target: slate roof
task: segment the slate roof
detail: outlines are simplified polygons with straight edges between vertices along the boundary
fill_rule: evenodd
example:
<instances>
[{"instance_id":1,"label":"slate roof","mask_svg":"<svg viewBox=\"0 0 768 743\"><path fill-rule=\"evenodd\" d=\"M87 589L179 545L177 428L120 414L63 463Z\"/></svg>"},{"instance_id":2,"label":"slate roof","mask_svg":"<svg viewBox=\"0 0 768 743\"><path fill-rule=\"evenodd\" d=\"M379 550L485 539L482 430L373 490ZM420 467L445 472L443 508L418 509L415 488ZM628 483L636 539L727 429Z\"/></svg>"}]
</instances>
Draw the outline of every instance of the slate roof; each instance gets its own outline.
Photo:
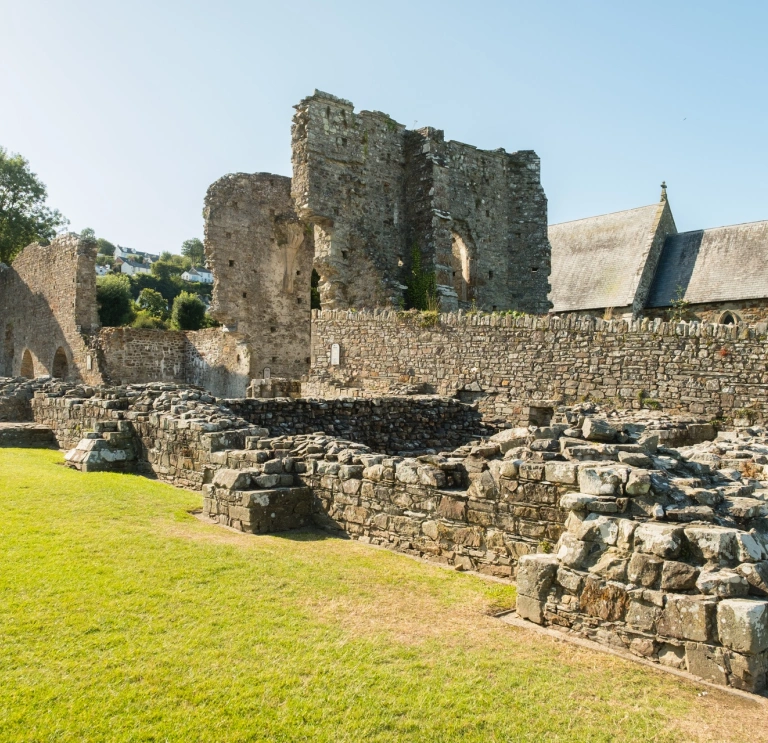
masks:
<instances>
[{"instance_id":1,"label":"slate roof","mask_svg":"<svg viewBox=\"0 0 768 743\"><path fill-rule=\"evenodd\" d=\"M603 308L616 308L632 305L640 278L648 257L662 203L657 203L648 206L549 226L548 233L552 249L552 269L550 278L553 312L559 312Z\"/></svg>"},{"instance_id":2,"label":"slate roof","mask_svg":"<svg viewBox=\"0 0 768 743\"><path fill-rule=\"evenodd\" d=\"M670 235L666 239L647 302L648 307L666 307L675 298L678 285L684 288L683 298L692 304L768 297L768 220Z\"/></svg>"}]
</instances>

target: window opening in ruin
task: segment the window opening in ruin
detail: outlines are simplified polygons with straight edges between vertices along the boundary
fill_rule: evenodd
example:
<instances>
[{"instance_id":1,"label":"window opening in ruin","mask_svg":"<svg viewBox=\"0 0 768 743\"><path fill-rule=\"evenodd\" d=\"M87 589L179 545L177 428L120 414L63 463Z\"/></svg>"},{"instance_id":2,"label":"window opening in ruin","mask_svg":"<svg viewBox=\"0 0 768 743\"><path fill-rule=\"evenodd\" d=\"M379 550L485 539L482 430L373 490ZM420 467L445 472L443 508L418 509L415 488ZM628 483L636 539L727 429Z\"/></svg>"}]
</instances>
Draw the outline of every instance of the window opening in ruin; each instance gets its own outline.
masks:
<instances>
[{"instance_id":1,"label":"window opening in ruin","mask_svg":"<svg viewBox=\"0 0 768 743\"><path fill-rule=\"evenodd\" d=\"M727 310L721 317L719 321L720 324L731 325L738 324L739 320L738 316L731 312Z\"/></svg>"},{"instance_id":2,"label":"window opening in ruin","mask_svg":"<svg viewBox=\"0 0 768 743\"><path fill-rule=\"evenodd\" d=\"M313 268L311 276L310 299L310 305L311 309L321 309L321 303L319 290L320 274Z\"/></svg>"},{"instance_id":3,"label":"window opening in ruin","mask_svg":"<svg viewBox=\"0 0 768 743\"><path fill-rule=\"evenodd\" d=\"M348 257L348 251L344 250L341 251L342 257L342 259L346 260Z\"/></svg>"},{"instance_id":4,"label":"window opening in ruin","mask_svg":"<svg viewBox=\"0 0 768 743\"><path fill-rule=\"evenodd\" d=\"M272 363L277 362L277 357L275 356L272 357Z\"/></svg>"},{"instance_id":5,"label":"window opening in ruin","mask_svg":"<svg viewBox=\"0 0 768 743\"><path fill-rule=\"evenodd\" d=\"M328 105L326 108L326 118L330 119L331 113L330 107Z\"/></svg>"},{"instance_id":6,"label":"window opening in ruin","mask_svg":"<svg viewBox=\"0 0 768 743\"><path fill-rule=\"evenodd\" d=\"M230 267L234 267L235 261L230 259L228 262L229 266Z\"/></svg>"},{"instance_id":7,"label":"window opening in ruin","mask_svg":"<svg viewBox=\"0 0 768 743\"><path fill-rule=\"evenodd\" d=\"M68 363L66 353L62 347L59 347L54 356L52 367L52 377L60 379L66 379L68 375Z\"/></svg>"},{"instance_id":8,"label":"window opening in ruin","mask_svg":"<svg viewBox=\"0 0 768 743\"><path fill-rule=\"evenodd\" d=\"M531 267L531 271L532 273L536 273L538 271L538 267Z\"/></svg>"},{"instance_id":9,"label":"window opening in ruin","mask_svg":"<svg viewBox=\"0 0 768 743\"><path fill-rule=\"evenodd\" d=\"M297 304L301 304L303 300L302 299L301 297L297 297Z\"/></svg>"},{"instance_id":10,"label":"window opening in ruin","mask_svg":"<svg viewBox=\"0 0 768 743\"><path fill-rule=\"evenodd\" d=\"M452 262L454 291L455 289L459 301L466 302L470 300L470 289L472 285L472 258L465 242L458 234L452 232Z\"/></svg>"},{"instance_id":11,"label":"window opening in ruin","mask_svg":"<svg viewBox=\"0 0 768 743\"><path fill-rule=\"evenodd\" d=\"M276 331L276 327L274 326L270 326L270 331L271 333L275 333Z\"/></svg>"},{"instance_id":12,"label":"window opening in ruin","mask_svg":"<svg viewBox=\"0 0 768 743\"><path fill-rule=\"evenodd\" d=\"M28 378L34 378L34 364L32 356L29 350L25 349L22 356L22 360L20 372L20 376Z\"/></svg>"},{"instance_id":13,"label":"window opening in ruin","mask_svg":"<svg viewBox=\"0 0 768 743\"><path fill-rule=\"evenodd\" d=\"M489 279L493 279L493 271L489 271L488 273L488 277Z\"/></svg>"},{"instance_id":14,"label":"window opening in ruin","mask_svg":"<svg viewBox=\"0 0 768 743\"><path fill-rule=\"evenodd\" d=\"M247 292L243 292L242 295L243 298L247 298Z\"/></svg>"},{"instance_id":15,"label":"window opening in ruin","mask_svg":"<svg viewBox=\"0 0 768 743\"><path fill-rule=\"evenodd\" d=\"M300 276L301 275L301 271L299 270L296 271L296 276Z\"/></svg>"}]
</instances>

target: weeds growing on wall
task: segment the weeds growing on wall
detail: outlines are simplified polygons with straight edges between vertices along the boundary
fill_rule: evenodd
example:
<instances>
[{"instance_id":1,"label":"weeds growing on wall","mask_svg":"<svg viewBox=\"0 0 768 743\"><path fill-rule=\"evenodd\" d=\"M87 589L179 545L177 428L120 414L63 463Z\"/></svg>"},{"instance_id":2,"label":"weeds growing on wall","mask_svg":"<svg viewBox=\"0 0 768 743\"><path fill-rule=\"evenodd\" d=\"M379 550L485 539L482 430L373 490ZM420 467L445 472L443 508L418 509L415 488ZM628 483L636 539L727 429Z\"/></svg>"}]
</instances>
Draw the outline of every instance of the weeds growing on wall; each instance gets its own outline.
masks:
<instances>
[{"instance_id":1,"label":"weeds growing on wall","mask_svg":"<svg viewBox=\"0 0 768 743\"><path fill-rule=\"evenodd\" d=\"M673 322L681 322L690 319L690 303L684 299L684 288L679 284L676 289L676 295L670 302L670 307L666 312L668 321Z\"/></svg>"},{"instance_id":2,"label":"weeds growing on wall","mask_svg":"<svg viewBox=\"0 0 768 743\"><path fill-rule=\"evenodd\" d=\"M421 252L418 245L414 245L411 255L411 271L406 282L406 309L415 309L423 311L437 311L439 307L439 301L436 288L436 278L433 271L423 270Z\"/></svg>"}]
</instances>

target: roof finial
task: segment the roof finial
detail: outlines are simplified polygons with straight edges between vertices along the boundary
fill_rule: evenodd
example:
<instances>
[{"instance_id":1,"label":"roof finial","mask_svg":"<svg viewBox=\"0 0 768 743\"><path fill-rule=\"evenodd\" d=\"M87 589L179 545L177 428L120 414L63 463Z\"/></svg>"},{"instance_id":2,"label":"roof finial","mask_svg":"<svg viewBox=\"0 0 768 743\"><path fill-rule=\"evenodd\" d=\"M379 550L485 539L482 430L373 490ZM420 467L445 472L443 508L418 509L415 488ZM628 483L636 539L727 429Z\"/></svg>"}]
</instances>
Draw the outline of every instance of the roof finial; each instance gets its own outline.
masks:
<instances>
[{"instance_id":1,"label":"roof finial","mask_svg":"<svg viewBox=\"0 0 768 743\"><path fill-rule=\"evenodd\" d=\"M661 192L661 199L660 197L661 202L666 202L667 200L667 186L665 181L662 181L661 186L662 191Z\"/></svg>"}]
</instances>

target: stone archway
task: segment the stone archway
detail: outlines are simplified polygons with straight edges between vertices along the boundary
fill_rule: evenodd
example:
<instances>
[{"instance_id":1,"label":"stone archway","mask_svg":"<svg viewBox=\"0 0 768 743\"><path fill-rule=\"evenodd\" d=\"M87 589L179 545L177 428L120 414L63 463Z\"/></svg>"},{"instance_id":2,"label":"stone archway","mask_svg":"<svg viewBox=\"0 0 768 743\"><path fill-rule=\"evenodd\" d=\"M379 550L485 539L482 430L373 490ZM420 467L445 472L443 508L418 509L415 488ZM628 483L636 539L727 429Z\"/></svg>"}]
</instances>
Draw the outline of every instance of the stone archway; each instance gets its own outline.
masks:
<instances>
[{"instance_id":1,"label":"stone archway","mask_svg":"<svg viewBox=\"0 0 768 743\"><path fill-rule=\"evenodd\" d=\"M25 349L22 355L22 359L20 371L20 376L32 379L34 376L34 363L32 355L29 349Z\"/></svg>"},{"instance_id":2,"label":"stone archway","mask_svg":"<svg viewBox=\"0 0 768 743\"><path fill-rule=\"evenodd\" d=\"M726 311L720 316L719 320L719 324L731 325L735 324L739 324L741 321L740 317L735 313L731 311Z\"/></svg>"},{"instance_id":3,"label":"stone archway","mask_svg":"<svg viewBox=\"0 0 768 743\"><path fill-rule=\"evenodd\" d=\"M52 377L64 380L66 380L68 376L68 362L65 350L61 347L59 347L54 356L52 367Z\"/></svg>"}]
</instances>

